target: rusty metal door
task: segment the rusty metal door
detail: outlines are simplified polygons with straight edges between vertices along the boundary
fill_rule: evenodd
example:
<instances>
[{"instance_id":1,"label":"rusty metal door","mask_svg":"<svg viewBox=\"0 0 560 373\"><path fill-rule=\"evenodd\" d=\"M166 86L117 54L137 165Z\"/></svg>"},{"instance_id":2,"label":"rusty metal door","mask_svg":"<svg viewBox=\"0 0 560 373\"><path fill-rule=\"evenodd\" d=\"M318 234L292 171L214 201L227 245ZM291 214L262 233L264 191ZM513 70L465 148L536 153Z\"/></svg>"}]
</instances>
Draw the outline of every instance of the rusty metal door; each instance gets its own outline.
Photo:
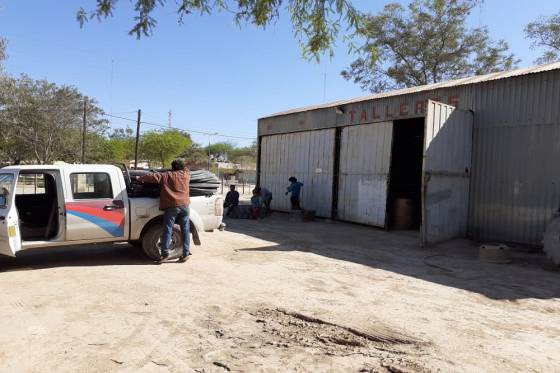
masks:
<instances>
[{"instance_id":1,"label":"rusty metal door","mask_svg":"<svg viewBox=\"0 0 560 373\"><path fill-rule=\"evenodd\" d=\"M458 237L466 237L467 231L469 196L469 189L471 168L473 121L473 112L461 110L448 105L429 100L427 106L425 121L425 129L422 198L422 216L421 239L423 245L435 243Z\"/></svg>"},{"instance_id":2,"label":"rusty metal door","mask_svg":"<svg viewBox=\"0 0 560 373\"><path fill-rule=\"evenodd\" d=\"M342 130L340 148L339 186L337 211L339 220L355 222L381 227L386 227L386 210L389 172L391 160L391 154L393 123L387 122L370 124L346 127Z\"/></svg>"}]
</instances>

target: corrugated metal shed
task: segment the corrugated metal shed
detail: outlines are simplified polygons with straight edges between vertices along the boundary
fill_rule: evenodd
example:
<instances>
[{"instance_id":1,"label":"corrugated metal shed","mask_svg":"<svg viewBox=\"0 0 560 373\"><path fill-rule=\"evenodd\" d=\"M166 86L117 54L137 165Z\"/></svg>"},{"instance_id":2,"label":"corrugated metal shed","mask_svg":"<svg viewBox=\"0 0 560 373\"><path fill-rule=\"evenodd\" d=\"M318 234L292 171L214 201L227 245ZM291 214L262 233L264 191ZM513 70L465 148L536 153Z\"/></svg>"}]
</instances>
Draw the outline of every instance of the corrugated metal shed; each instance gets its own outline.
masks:
<instances>
[{"instance_id":1,"label":"corrugated metal shed","mask_svg":"<svg viewBox=\"0 0 560 373\"><path fill-rule=\"evenodd\" d=\"M547 65L501 73L497 73L363 97L285 111L259 119L259 137L264 140L268 135L292 133L387 122L426 115L425 102L430 99L474 112L474 121L468 228L469 235L476 239L503 241L539 245L547 222L560 205L560 173L557 168L560 163L560 62ZM261 162L261 170L266 170Z\"/></svg>"}]
</instances>

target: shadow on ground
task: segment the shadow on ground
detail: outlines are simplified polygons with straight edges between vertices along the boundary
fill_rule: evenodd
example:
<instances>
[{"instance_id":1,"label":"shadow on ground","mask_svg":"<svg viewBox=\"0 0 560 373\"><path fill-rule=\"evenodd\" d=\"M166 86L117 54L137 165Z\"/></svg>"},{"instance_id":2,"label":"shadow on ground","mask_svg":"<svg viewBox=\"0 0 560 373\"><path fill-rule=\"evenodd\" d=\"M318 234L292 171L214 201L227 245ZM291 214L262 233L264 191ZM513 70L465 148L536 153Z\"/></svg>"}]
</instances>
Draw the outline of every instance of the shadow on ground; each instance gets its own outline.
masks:
<instances>
[{"instance_id":1,"label":"shadow on ground","mask_svg":"<svg viewBox=\"0 0 560 373\"><path fill-rule=\"evenodd\" d=\"M560 297L560 273L547 271L543 268L547 262L543 254L531 254L526 250L514 250L514 262L510 264L494 264L479 262L478 257L478 243L466 240L456 240L426 249L419 246L418 232L387 232L382 230L350 224L324 221L306 222L291 221L286 214L276 213L265 220L227 220L227 230L255 237L274 244L268 247L239 249L238 252L279 252L300 251L377 268L439 284L478 293L493 299L503 299L512 300L530 298L547 299Z\"/></svg>"},{"instance_id":2,"label":"shadow on ground","mask_svg":"<svg viewBox=\"0 0 560 373\"><path fill-rule=\"evenodd\" d=\"M154 263L147 259L141 249L125 244L104 244L102 245L93 245L71 246L56 248L32 249L23 251L17 254L17 258L13 258L4 256L0 256L0 272L4 272L62 267L71 267L125 265L151 265Z\"/></svg>"}]
</instances>

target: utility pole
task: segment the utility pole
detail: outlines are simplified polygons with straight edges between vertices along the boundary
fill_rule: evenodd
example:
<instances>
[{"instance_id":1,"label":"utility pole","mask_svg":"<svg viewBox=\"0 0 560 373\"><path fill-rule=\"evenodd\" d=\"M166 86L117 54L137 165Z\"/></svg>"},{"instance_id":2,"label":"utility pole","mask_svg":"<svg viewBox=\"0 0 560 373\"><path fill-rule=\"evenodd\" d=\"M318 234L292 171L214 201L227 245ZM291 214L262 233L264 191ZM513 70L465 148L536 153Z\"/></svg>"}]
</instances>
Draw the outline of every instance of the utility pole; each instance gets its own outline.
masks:
<instances>
[{"instance_id":1,"label":"utility pole","mask_svg":"<svg viewBox=\"0 0 560 373\"><path fill-rule=\"evenodd\" d=\"M208 134L208 171L210 171L211 161L210 144L210 134Z\"/></svg>"},{"instance_id":2,"label":"utility pole","mask_svg":"<svg viewBox=\"0 0 560 373\"><path fill-rule=\"evenodd\" d=\"M140 109L138 110L137 119L136 139L135 144L135 151L134 168L137 169L138 157L139 141L140 135L141 115L141 111Z\"/></svg>"},{"instance_id":3,"label":"utility pole","mask_svg":"<svg viewBox=\"0 0 560 373\"><path fill-rule=\"evenodd\" d=\"M171 130L172 126L172 113L171 108L168 113L168 126Z\"/></svg>"},{"instance_id":4,"label":"utility pole","mask_svg":"<svg viewBox=\"0 0 560 373\"><path fill-rule=\"evenodd\" d=\"M81 164L85 164L86 143L86 136L87 116L87 98L84 98L83 115L83 119L82 140L82 145Z\"/></svg>"},{"instance_id":5,"label":"utility pole","mask_svg":"<svg viewBox=\"0 0 560 373\"><path fill-rule=\"evenodd\" d=\"M210 172L211 164L211 154L210 150L211 144L210 139L212 135L218 135L217 131L216 133L207 133L208 137L208 169Z\"/></svg>"}]
</instances>

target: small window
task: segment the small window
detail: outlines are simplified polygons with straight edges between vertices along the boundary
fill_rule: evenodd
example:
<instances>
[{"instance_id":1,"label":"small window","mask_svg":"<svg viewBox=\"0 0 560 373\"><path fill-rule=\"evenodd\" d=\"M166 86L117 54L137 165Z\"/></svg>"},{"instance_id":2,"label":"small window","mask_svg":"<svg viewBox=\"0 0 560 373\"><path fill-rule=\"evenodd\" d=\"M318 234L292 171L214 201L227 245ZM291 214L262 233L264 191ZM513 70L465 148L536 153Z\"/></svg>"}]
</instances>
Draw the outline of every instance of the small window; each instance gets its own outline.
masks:
<instances>
[{"instance_id":1,"label":"small window","mask_svg":"<svg viewBox=\"0 0 560 373\"><path fill-rule=\"evenodd\" d=\"M12 190L13 184L14 175L12 174L2 173L4 174L0 174L0 209L5 209L8 204L10 194Z\"/></svg>"},{"instance_id":2,"label":"small window","mask_svg":"<svg viewBox=\"0 0 560 373\"><path fill-rule=\"evenodd\" d=\"M103 198L108 199L113 198L113 196L109 174L103 173L74 173L69 176L70 178L73 196L74 199L101 199Z\"/></svg>"},{"instance_id":3,"label":"small window","mask_svg":"<svg viewBox=\"0 0 560 373\"><path fill-rule=\"evenodd\" d=\"M20 174L17 181L16 188L16 195L29 194L46 194L46 189L45 178L44 174Z\"/></svg>"}]
</instances>

